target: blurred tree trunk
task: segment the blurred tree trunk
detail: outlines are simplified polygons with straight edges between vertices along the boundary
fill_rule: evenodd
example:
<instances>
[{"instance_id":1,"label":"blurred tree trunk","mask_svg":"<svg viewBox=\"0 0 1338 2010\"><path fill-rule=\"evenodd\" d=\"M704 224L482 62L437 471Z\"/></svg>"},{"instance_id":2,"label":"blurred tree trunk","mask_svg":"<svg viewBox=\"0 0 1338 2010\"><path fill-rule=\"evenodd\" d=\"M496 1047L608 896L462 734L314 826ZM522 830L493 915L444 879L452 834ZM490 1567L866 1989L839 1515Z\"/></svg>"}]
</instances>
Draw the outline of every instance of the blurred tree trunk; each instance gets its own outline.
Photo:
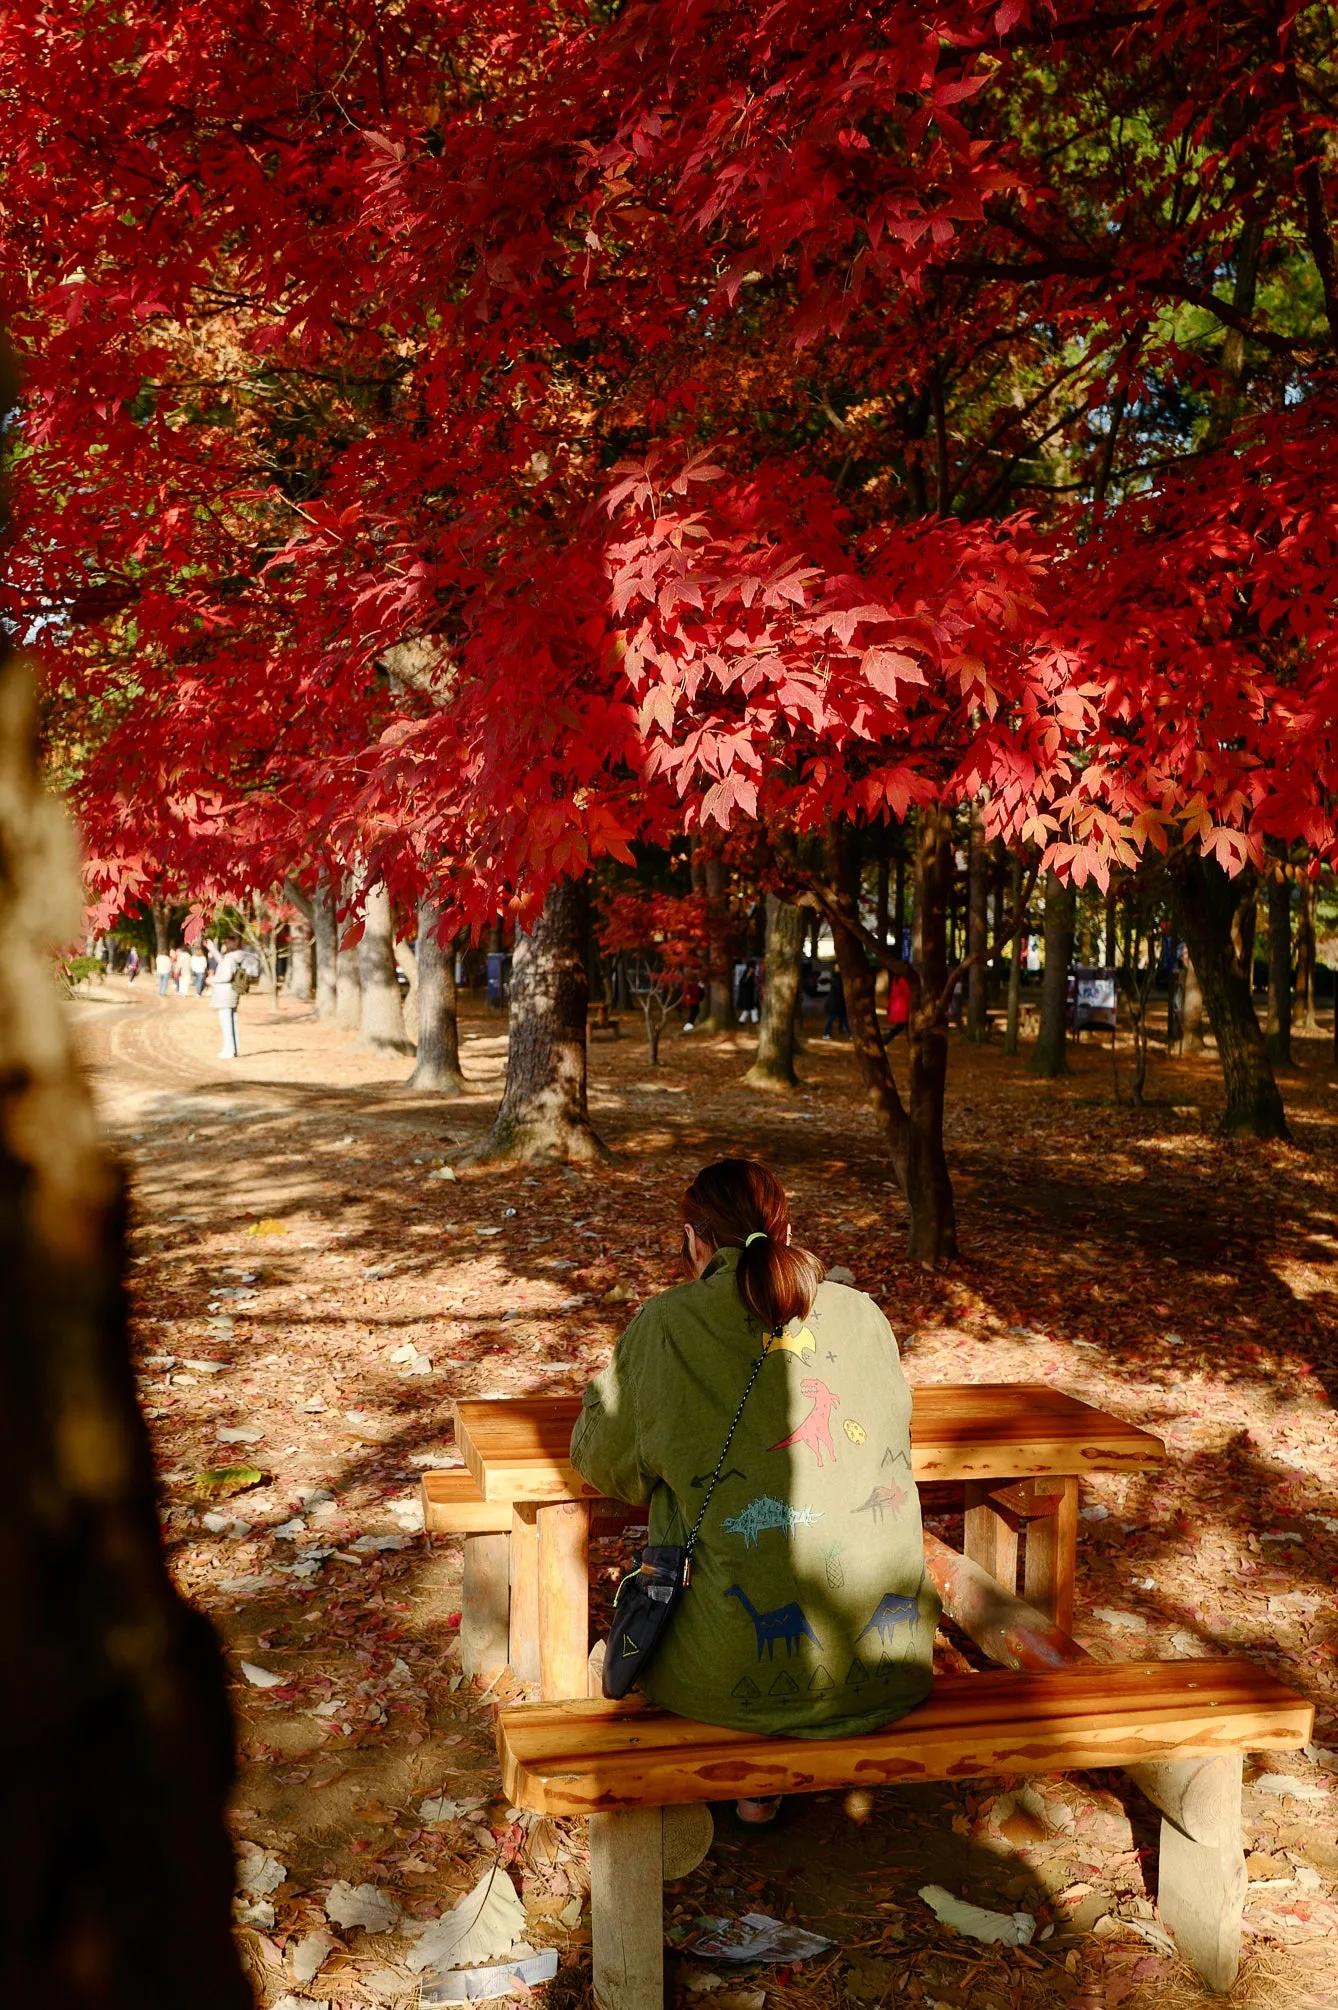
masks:
<instances>
[{"instance_id":1,"label":"blurred tree trunk","mask_svg":"<svg viewBox=\"0 0 1338 2010\"><path fill-rule=\"evenodd\" d=\"M1283 1106L1263 1034L1254 1010L1250 986L1231 941L1238 894L1220 866L1199 856L1184 855L1175 870L1177 905L1182 930L1198 975L1221 1061L1227 1100L1223 1127L1230 1133L1269 1139L1288 1136Z\"/></svg>"},{"instance_id":2,"label":"blurred tree trunk","mask_svg":"<svg viewBox=\"0 0 1338 2010\"><path fill-rule=\"evenodd\" d=\"M336 1023L342 1030L357 1031L361 1021L361 980L358 947L344 948L342 938L349 924L346 919L337 923L338 944L336 954ZM345 880L341 887L341 897L347 895L348 887Z\"/></svg>"},{"instance_id":3,"label":"blurred tree trunk","mask_svg":"<svg viewBox=\"0 0 1338 2010\"><path fill-rule=\"evenodd\" d=\"M1192 957L1187 953L1183 971L1184 983L1181 1006L1181 1052L1186 1054L1203 1052L1205 1046L1204 1033L1205 1010L1202 991Z\"/></svg>"},{"instance_id":4,"label":"blurred tree trunk","mask_svg":"<svg viewBox=\"0 0 1338 2010\"><path fill-rule=\"evenodd\" d=\"M335 1020L337 1016L338 993L337 980L337 930L334 897L328 872L322 867L311 902L311 916L316 962L315 996L317 1016L324 1020Z\"/></svg>"},{"instance_id":5,"label":"blurred tree trunk","mask_svg":"<svg viewBox=\"0 0 1338 2010\"><path fill-rule=\"evenodd\" d=\"M1267 889L1268 943L1268 992L1266 1032L1269 1057L1274 1068L1292 1066L1291 885L1286 868L1286 848L1278 840L1269 839L1267 848L1271 861Z\"/></svg>"},{"instance_id":6,"label":"blurred tree trunk","mask_svg":"<svg viewBox=\"0 0 1338 2010\"><path fill-rule=\"evenodd\" d=\"M988 914L989 860L984 828L984 806L974 801L970 807L968 873L967 955L978 960L972 962L968 976L967 1035L972 1042L979 1044L987 1039L988 974L987 963L989 920Z\"/></svg>"},{"instance_id":7,"label":"blurred tree trunk","mask_svg":"<svg viewBox=\"0 0 1338 2010\"><path fill-rule=\"evenodd\" d=\"M1067 1057L1067 1019L1068 973L1073 948L1074 898L1071 887L1065 887L1053 869L1047 873L1044 915L1044 965L1042 978L1039 1035L1031 1066L1034 1073L1054 1079L1069 1072Z\"/></svg>"},{"instance_id":8,"label":"blurred tree trunk","mask_svg":"<svg viewBox=\"0 0 1338 2010\"><path fill-rule=\"evenodd\" d=\"M316 947L313 920L313 903L293 881L287 881L284 888L285 898L298 910L299 920L291 925L289 931L287 989L290 995L300 1000L310 1001L314 995L315 981Z\"/></svg>"},{"instance_id":9,"label":"blurred tree trunk","mask_svg":"<svg viewBox=\"0 0 1338 2010\"><path fill-rule=\"evenodd\" d=\"M1295 1000L1302 1030L1309 1035L1320 1031L1316 1011L1316 986L1315 979L1317 948L1314 921L1314 883L1303 869L1298 882L1299 904L1297 914Z\"/></svg>"},{"instance_id":10,"label":"blurred tree trunk","mask_svg":"<svg viewBox=\"0 0 1338 2010\"><path fill-rule=\"evenodd\" d=\"M374 1051L403 1053L408 1050L394 951L393 917L386 887L379 882L367 888L363 900L364 929L357 950L360 985L360 1047Z\"/></svg>"},{"instance_id":11,"label":"blurred tree trunk","mask_svg":"<svg viewBox=\"0 0 1338 2010\"><path fill-rule=\"evenodd\" d=\"M1007 1055L1016 1055L1019 1049L1021 983L1023 960L1025 956L1028 932L1024 924L1018 928L1011 944L1007 999L1007 1019L1004 1050ZM1011 913L1018 917L1022 900L1023 882L1023 862L1020 854L1013 856L1011 871Z\"/></svg>"},{"instance_id":12,"label":"blurred tree trunk","mask_svg":"<svg viewBox=\"0 0 1338 2010\"><path fill-rule=\"evenodd\" d=\"M502 1103L489 1133L467 1156L474 1163L515 1160L587 1161L610 1156L590 1124L587 1105L587 1049L589 882L587 877L555 881L530 932L517 932L511 978L507 1073Z\"/></svg>"},{"instance_id":13,"label":"blurred tree trunk","mask_svg":"<svg viewBox=\"0 0 1338 2010\"><path fill-rule=\"evenodd\" d=\"M222 1657L210 1626L174 1590L161 1547L152 1456L136 1398L127 1337L122 1200L55 1002L50 960L57 941L77 935L81 903L73 847L58 811L36 785L36 713L28 676L12 661L0 670L0 1100L0 1562L0 1767L0 1842L7 1867L5 1932L0 1937L0 2002L17 2010L124 2010L189 2003L193 2010L250 2010L253 2000L232 1939L233 1862L223 1814L234 1767Z\"/></svg>"},{"instance_id":14,"label":"blurred tree trunk","mask_svg":"<svg viewBox=\"0 0 1338 2010\"><path fill-rule=\"evenodd\" d=\"M743 1080L752 1087L768 1089L797 1087L794 1064L796 1011L799 997L800 947L803 924L802 910L769 893L766 898L766 938L764 979L757 1056Z\"/></svg>"},{"instance_id":15,"label":"blurred tree trunk","mask_svg":"<svg viewBox=\"0 0 1338 2010\"><path fill-rule=\"evenodd\" d=\"M419 907L416 949L418 1034L416 1065L407 1085L411 1089L447 1094L458 1093L465 1087L459 1060L454 941L441 944L438 932L441 910L426 900Z\"/></svg>"}]
</instances>

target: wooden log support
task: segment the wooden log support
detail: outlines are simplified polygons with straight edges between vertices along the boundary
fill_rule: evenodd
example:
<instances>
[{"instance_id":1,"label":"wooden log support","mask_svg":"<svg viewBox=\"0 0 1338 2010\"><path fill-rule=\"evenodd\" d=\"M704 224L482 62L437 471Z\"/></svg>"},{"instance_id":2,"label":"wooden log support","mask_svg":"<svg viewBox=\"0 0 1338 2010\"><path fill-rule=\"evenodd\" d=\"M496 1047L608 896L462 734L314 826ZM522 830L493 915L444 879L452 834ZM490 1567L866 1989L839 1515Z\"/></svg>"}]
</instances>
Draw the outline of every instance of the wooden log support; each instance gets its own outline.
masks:
<instances>
[{"instance_id":1,"label":"wooden log support","mask_svg":"<svg viewBox=\"0 0 1338 2010\"><path fill-rule=\"evenodd\" d=\"M980 1566L1007 1592L1015 1593L1017 1585L1018 1541L1016 1528L996 1506L993 1497L995 1490L988 1482L966 1481L965 1489L964 1554L972 1561Z\"/></svg>"},{"instance_id":2,"label":"wooden log support","mask_svg":"<svg viewBox=\"0 0 1338 2010\"><path fill-rule=\"evenodd\" d=\"M1026 1602L1040 1610L1060 1629L1070 1632L1073 1621L1075 1587L1078 1508L1078 1482L1075 1476L1048 1483L1060 1491L1051 1497L1050 1509L1035 1518L1027 1518L1023 1572L1023 1594Z\"/></svg>"},{"instance_id":3,"label":"wooden log support","mask_svg":"<svg viewBox=\"0 0 1338 2010\"><path fill-rule=\"evenodd\" d=\"M583 1697L587 1690L589 1643L588 1559L590 1514L586 1503L570 1501L540 1505L537 1512L539 1676L543 1698L548 1701Z\"/></svg>"},{"instance_id":4,"label":"wooden log support","mask_svg":"<svg viewBox=\"0 0 1338 2010\"><path fill-rule=\"evenodd\" d=\"M510 1544L510 1585L509 1656L511 1669L520 1681L538 1687L541 1680L539 1603L539 1563L537 1509L533 1503L517 1503L513 1505Z\"/></svg>"},{"instance_id":5,"label":"wooden log support","mask_svg":"<svg viewBox=\"0 0 1338 2010\"><path fill-rule=\"evenodd\" d=\"M503 1673L510 1659L509 1629L510 1617L510 1533L467 1534L464 1539L460 1648L461 1667L466 1677L477 1686L487 1688Z\"/></svg>"},{"instance_id":6,"label":"wooden log support","mask_svg":"<svg viewBox=\"0 0 1338 2010\"><path fill-rule=\"evenodd\" d=\"M1239 1751L1140 1769L1143 1774L1161 1774L1167 1802L1189 1811L1195 1833L1190 1836L1172 1816L1164 1813L1160 1835L1158 1903L1162 1921L1173 1935L1179 1952L1215 1993L1229 1992L1238 1972L1247 1876L1241 1840L1242 1755Z\"/></svg>"},{"instance_id":7,"label":"wooden log support","mask_svg":"<svg viewBox=\"0 0 1338 2010\"><path fill-rule=\"evenodd\" d=\"M601 2010L663 2010L664 1986L663 1935L664 1822L661 1808L651 1807L616 1813L591 1813L589 1824L594 1993Z\"/></svg>"}]
</instances>

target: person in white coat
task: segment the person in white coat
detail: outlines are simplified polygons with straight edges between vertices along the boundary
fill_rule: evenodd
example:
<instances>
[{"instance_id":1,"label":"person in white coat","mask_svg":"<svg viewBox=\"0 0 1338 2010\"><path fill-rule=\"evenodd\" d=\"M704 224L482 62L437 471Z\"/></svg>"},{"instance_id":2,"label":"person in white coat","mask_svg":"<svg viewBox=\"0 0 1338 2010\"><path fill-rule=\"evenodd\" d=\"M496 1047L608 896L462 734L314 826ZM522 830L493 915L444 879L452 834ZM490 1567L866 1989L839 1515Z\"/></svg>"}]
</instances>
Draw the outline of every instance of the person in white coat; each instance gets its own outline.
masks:
<instances>
[{"instance_id":1,"label":"person in white coat","mask_svg":"<svg viewBox=\"0 0 1338 2010\"><path fill-rule=\"evenodd\" d=\"M210 1003L219 1016L221 1046L219 1058L239 1059L237 1007L240 994L235 981L239 972L244 972L247 980L259 976L258 961L253 952L246 951L238 938L230 937L221 942L219 960L215 969L210 990Z\"/></svg>"}]
</instances>

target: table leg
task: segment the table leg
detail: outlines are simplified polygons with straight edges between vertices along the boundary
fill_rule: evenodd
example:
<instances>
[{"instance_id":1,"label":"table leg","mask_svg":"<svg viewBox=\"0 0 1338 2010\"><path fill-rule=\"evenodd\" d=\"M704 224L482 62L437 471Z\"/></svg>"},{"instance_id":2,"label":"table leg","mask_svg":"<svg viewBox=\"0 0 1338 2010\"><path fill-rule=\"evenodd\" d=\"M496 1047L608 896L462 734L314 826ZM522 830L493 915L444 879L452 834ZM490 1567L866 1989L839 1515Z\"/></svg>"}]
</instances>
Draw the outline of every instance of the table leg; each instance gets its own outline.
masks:
<instances>
[{"instance_id":1,"label":"table leg","mask_svg":"<svg viewBox=\"0 0 1338 2010\"><path fill-rule=\"evenodd\" d=\"M1055 1503L1055 1511L1037 1519L1028 1520L1024 1564L1024 1600L1038 1608L1063 1631L1071 1634L1073 1621L1078 1511L1078 1478L1065 1477Z\"/></svg>"},{"instance_id":2,"label":"table leg","mask_svg":"<svg viewBox=\"0 0 1338 2010\"><path fill-rule=\"evenodd\" d=\"M533 1503L514 1503L512 1513L510 1569L511 1577L510 1608L510 1665L517 1678L526 1684L539 1685L540 1674L539 1556L537 1510Z\"/></svg>"},{"instance_id":3,"label":"table leg","mask_svg":"<svg viewBox=\"0 0 1338 2010\"><path fill-rule=\"evenodd\" d=\"M510 1541L507 1533L477 1533L464 1536L463 1555L462 1612L460 1634L461 1665L466 1677L480 1687L489 1687L506 1668L510 1657L509 1636Z\"/></svg>"},{"instance_id":4,"label":"table leg","mask_svg":"<svg viewBox=\"0 0 1338 2010\"><path fill-rule=\"evenodd\" d=\"M992 1497L996 1489L986 1482L967 1481L965 1487L964 1555L984 1569L1007 1591L1015 1595L1017 1587L1018 1539L1017 1531L1004 1517Z\"/></svg>"},{"instance_id":5,"label":"table leg","mask_svg":"<svg viewBox=\"0 0 1338 2010\"><path fill-rule=\"evenodd\" d=\"M545 1702L584 1697L588 1691L589 1619L588 1559L590 1512L585 1502L566 1501L538 1507L538 1613L541 1691Z\"/></svg>"}]
</instances>

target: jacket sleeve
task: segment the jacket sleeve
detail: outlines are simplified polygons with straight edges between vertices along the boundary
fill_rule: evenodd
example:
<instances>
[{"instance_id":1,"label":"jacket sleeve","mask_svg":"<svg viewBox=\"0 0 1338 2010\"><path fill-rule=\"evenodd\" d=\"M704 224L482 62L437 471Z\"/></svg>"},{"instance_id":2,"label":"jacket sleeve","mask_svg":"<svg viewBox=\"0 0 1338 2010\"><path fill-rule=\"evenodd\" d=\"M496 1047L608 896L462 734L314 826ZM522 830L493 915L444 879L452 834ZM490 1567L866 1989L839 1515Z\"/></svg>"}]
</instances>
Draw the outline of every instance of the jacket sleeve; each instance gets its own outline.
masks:
<instances>
[{"instance_id":1,"label":"jacket sleeve","mask_svg":"<svg viewBox=\"0 0 1338 2010\"><path fill-rule=\"evenodd\" d=\"M647 1503L660 1478L643 1463L637 1401L639 1359L651 1337L646 1309L642 1309L620 1337L609 1365L587 1385L571 1443L571 1461L581 1475L605 1496L637 1504Z\"/></svg>"}]
</instances>

